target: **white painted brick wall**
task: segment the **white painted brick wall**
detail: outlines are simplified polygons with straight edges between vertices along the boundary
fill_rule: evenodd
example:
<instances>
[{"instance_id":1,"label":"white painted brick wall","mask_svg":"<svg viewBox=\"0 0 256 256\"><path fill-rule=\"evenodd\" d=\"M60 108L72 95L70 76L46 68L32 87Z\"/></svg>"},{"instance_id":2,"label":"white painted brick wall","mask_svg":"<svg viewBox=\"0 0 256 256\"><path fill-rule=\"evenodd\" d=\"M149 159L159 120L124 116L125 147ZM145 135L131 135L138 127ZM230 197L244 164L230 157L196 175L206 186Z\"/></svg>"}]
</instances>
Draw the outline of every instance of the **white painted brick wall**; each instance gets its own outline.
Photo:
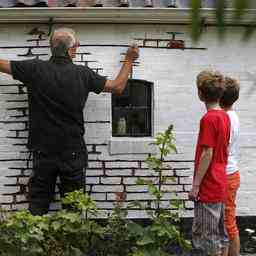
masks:
<instances>
[{"instance_id":1,"label":"white painted brick wall","mask_svg":"<svg viewBox=\"0 0 256 256\"><path fill-rule=\"evenodd\" d=\"M185 210L181 216L192 216L193 203L187 200L187 193L191 186L191 179L193 168L194 151L198 129L198 122L205 110L203 104L198 101L195 83L197 73L206 68L218 69L241 80L241 96L236 108L241 120L241 156L240 160L241 180L241 186L238 195L238 215L256 215L256 207L254 203L256 194L254 166L256 157L255 106L255 84L256 78L254 37L247 45L240 42L241 29L229 27L227 36L228 40L220 44L217 40L215 28L211 27L204 31L203 37L198 46L207 47L207 51L155 49L141 49L140 63L139 67L134 68L134 78L143 79L153 82L154 103L153 112L153 127L154 133L165 130L169 124L174 124L178 154L170 155L167 164L172 167L167 167L163 174L175 177L174 181L169 181L163 186L166 191L174 191L178 193L165 193L163 205L167 204L167 199L178 198L184 200ZM148 152L153 151L144 143L151 138L137 139L128 138L122 139L111 138L111 94L104 93L100 95L90 94L84 113L86 131L85 138L88 145L89 159L86 182L86 189L96 201L101 210L101 217L107 217L111 210L116 199L116 192L127 192L127 201L140 200L147 205L151 204L152 197L148 194L145 186L136 186L136 177L145 177L152 180L155 175L149 170L144 162ZM27 141L27 103L26 88L22 87L20 82L13 80L9 75L0 74L0 202L5 208L13 210L26 208L27 204L24 192L24 187L31 172L31 162L27 163L28 154L25 146ZM185 32L186 45L191 47L191 41L188 35L188 27L184 26L156 25L106 25L102 24L86 26L82 24L71 25L77 30L81 42L85 44L126 44L136 37L166 38L166 31L178 31ZM15 59L24 59L16 55L26 53L29 46L36 45L25 40L32 38L26 34L32 29L40 24L14 25L9 26L0 24L1 34L0 47L9 47L0 51L0 58ZM121 53L125 52L125 48L115 47L81 47L78 53L87 52L93 53L85 58L98 61L89 65L93 68L104 68L100 73L114 79L120 67ZM145 213L138 210L132 210L127 217L134 218L146 217ZM33 54L42 54L49 53L49 48L32 49ZM53 203L50 209L58 209L59 203ZM49 45L44 40L39 45ZM24 49L14 48L23 45ZM81 60L80 54L76 60Z\"/></svg>"}]
</instances>

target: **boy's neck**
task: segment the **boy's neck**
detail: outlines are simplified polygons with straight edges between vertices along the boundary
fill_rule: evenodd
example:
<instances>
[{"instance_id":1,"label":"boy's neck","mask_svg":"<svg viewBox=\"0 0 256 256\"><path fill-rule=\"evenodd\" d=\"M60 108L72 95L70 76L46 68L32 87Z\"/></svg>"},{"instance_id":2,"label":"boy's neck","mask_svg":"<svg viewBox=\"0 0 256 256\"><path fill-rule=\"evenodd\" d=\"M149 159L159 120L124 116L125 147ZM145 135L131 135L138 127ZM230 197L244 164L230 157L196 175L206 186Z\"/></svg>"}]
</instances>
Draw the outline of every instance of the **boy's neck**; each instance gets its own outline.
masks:
<instances>
[{"instance_id":1,"label":"boy's neck","mask_svg":"<svg viewBox=\"0 0 256 256\"><path fill-rule=\"evenodd\" d=\"M216 109L217 110L221 110L221 108L219 104L219 102L216 102L212 103L205 103L206 109L209 110Z\"/></svg>"},{"instance_id":2,"label":"boy's neck","mask_svg":"<svg viewBox=\"0 0 256 256\"><path fill-rule=\"evenodd\" d=\"M222 107L223 110L227 112L228 111L229 111L233 110L232 106L228 107Z\"/></svg>"}]
</instances>

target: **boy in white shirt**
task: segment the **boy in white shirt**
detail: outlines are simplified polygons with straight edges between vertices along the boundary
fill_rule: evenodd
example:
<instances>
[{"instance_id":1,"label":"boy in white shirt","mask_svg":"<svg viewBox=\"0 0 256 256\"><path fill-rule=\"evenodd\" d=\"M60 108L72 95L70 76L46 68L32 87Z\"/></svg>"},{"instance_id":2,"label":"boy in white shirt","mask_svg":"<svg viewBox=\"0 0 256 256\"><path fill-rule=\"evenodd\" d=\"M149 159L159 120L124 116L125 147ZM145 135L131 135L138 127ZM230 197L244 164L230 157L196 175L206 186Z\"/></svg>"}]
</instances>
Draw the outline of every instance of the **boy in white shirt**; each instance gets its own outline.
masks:
<instances>
[{"instance_id":1,"label":"boy in white shirt","mask_svg":"<svg viewBox=\"0 0 256 256\"><path fill-rule=\"evenodd\" d=\"M226 111L229 116L231 124L230 139L229 151L228 162L226 169L227 174L228 186L227 190L228 194L227 200L225 204L225 224L228 234L230 242L229 246L224 255L235 256L240 256L240 243L239 232L236 221L236 194L240 184L240 176L238 168L238 157L239 145L238 145L240 125L239 123L239 119L236 113L233 109L233 105L239 97L239 93L240 87L238 82L230 77L225 77L225 91L220 101L221 107Z\"/></svg>"}]
</instances>

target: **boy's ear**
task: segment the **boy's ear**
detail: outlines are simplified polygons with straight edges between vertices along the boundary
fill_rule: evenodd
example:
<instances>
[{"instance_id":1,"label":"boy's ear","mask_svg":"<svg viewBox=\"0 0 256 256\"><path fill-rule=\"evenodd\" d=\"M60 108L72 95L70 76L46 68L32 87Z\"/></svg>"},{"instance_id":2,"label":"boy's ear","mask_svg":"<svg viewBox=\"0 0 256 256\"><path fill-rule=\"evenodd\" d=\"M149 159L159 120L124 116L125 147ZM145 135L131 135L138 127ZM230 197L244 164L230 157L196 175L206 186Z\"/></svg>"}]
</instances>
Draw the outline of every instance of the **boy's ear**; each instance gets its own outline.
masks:
<instances>
[{"instance_id":1,"label":"boy's ear","mask_svg":"<svg viewBox=\"0 0 256 256\"><path fill-rule=\"evenodd\" d=\"M202 93L200 89L198 89L198 96L201 101L204 101Z\"/></svg>"}]
</instances>

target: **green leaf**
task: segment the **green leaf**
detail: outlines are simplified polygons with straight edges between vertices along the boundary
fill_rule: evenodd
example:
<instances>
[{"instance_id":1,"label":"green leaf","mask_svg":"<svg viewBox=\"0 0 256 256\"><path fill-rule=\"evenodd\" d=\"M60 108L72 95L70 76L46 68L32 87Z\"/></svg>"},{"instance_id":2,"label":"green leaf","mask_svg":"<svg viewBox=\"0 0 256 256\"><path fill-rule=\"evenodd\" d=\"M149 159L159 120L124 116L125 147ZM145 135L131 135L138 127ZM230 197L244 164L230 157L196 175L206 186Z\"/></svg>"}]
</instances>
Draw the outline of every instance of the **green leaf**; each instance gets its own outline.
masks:
<instances>
[{"instance_id":1,"label":"green leaf","mask_svg":"<svg viewBox=\"0 0 256 256\"><path fill-rule=\"evenodd\" d=\"M65 198L62 199L62 203L68 205L74 206L76 210L83 212L85 211L91 214L95 214L97 213L96 208L96 203L86 194L84 194L82 190L77 190L66 194Z\"/></svg>"},{"instance_id":2,"label":"green leaf","mask_svg":"<svg viewBox=\"0 0 256 256\"><path fill-rule=\"evenodd\" d=\"M177 209L181 208L181 207L183 203L181 200L176 200L174 199L170 201L170 204L176 208L179 208Z\"/></svg>"},{"instance_id":3,"label":"green leaf","mask_svg":"<svg viewBox=\"0 0 256 256\"><path fill-rule=\"evenodd\" d=\"M136 182L136 185L147 185L146 180L142 179L143 178L138 178Z\"/></svg>"},{"instance_id":4,"label":"green leaf","mask_svg":"<svg viewBox=\"0 0 256 256\"><path fill-rule=\"evenodd\" d=\"M191 22L192 20L191 29L191 37L194 42L196 42L200 39L201 33L201 27L200 29L201 21L201 14L200 10L201 6L201 0L191 0Z\"/></svg>"},{"instance_id":5,"label":"green leaf","mask_svg":"<svg viewBox=\"0 0 256 256\"><path fill-rule=\"evenodd\" d=\"M155 242L151 234L149 233L145 233L142 239L137 241L137 245L144 246L144 245L153 244Z\"/></svg>"},{"instance_id":6,"label":"green leaf","mask_svg":"<svg viewBox=\"0 0 256 256\"><path fill-rule=\"evenodd\" d=\"M141 202L137 200L136 200L134 201L133 201L128 204L128 208L134 208L145 209L145 208Z\"/></svg>"},{"instance_id":7,"label":"green leaf","mask_svg":"<svg viewBox=\"0 0 256 256\"><path fill-rule=\"evenodd\" d=\"M249 1L247 0L234 0L234 6L236 11L235 12L234 20L237 21L239 21L241 19L245 12L245 10L249 8Z\"/></svg>"},{"instance_id":8,"label":"green leaf","mask_svg":"<svg viewBox=\"0 0 256 256\"><path fill-rule=\"evenodd\" d=\"M77 256L83 256L84 255L82 251L79 249L72 246L71 245L70 254L68 255Z\"/></svg>"},{"instance_id":9,"label":"green leaf","mask_svg":"<svg viewBox=\"0 0 256 256\"><path fill-rule=\"evenodd\" d=\"M128 221L127 229L129 233L130 236L137 237L142 237L144 234L144 228L138 224L132 221L130 221L129 223Z\"/></svg>"},{"instance_id":10,"label":"green leaf","mask_svg":"<svg viewBox=\"0 0 256 256\"><path fill-rule=\"evenodd\" d=\"M256 26L256 22L254 21L252 22L251 23L251 24L245 27L245 30L243 34L243 41L249 41L252 37L255 31Z\"/></svg>"},{"instance_id":11,"label":"green leaf","mask_svg":"<svg viewBox=\"0 0 256 256\"><path fill-rule=\"evenodd\" d=\"M51 223L51 227L54 228L52 229L56 231L60 229L61 226L62 228L62 224L58 221L55 221Z\"/></svg>"},{"instance_id":12,"label":"green leaf","mask_svg":"<svg viewBox=\"0 0 256 256\"><path fill-rule=\"evenodd\" d=\"M168 146L173 152L178 153L177 149L175 145L171 143L169 143Z\"/></svg>"},{"instance_id":13,"label":"green leaf","mask_svg":"<svg viewBox=\"0 0 256 256\"><path fill-rule=\"evenodd\" d=\"M225 25L224 21L225 19L225 0L216 0L216 12L217 26L219 39L223 39L225 34Z\"/></svg>"},{"instance_id":14,"label":"green leaf","mask_svg":"<svg viewBox=\"0 0 256 256\"><path fill-rule=\"evenodd\" d=\"M151 156L152 157L148 157L145 162L146 162L146 165L147 163L149 169L156 170L157 170L161 169L163 164L161 160L162 159L159 159L155 157Z\"/></svg>"}]
</instances>

